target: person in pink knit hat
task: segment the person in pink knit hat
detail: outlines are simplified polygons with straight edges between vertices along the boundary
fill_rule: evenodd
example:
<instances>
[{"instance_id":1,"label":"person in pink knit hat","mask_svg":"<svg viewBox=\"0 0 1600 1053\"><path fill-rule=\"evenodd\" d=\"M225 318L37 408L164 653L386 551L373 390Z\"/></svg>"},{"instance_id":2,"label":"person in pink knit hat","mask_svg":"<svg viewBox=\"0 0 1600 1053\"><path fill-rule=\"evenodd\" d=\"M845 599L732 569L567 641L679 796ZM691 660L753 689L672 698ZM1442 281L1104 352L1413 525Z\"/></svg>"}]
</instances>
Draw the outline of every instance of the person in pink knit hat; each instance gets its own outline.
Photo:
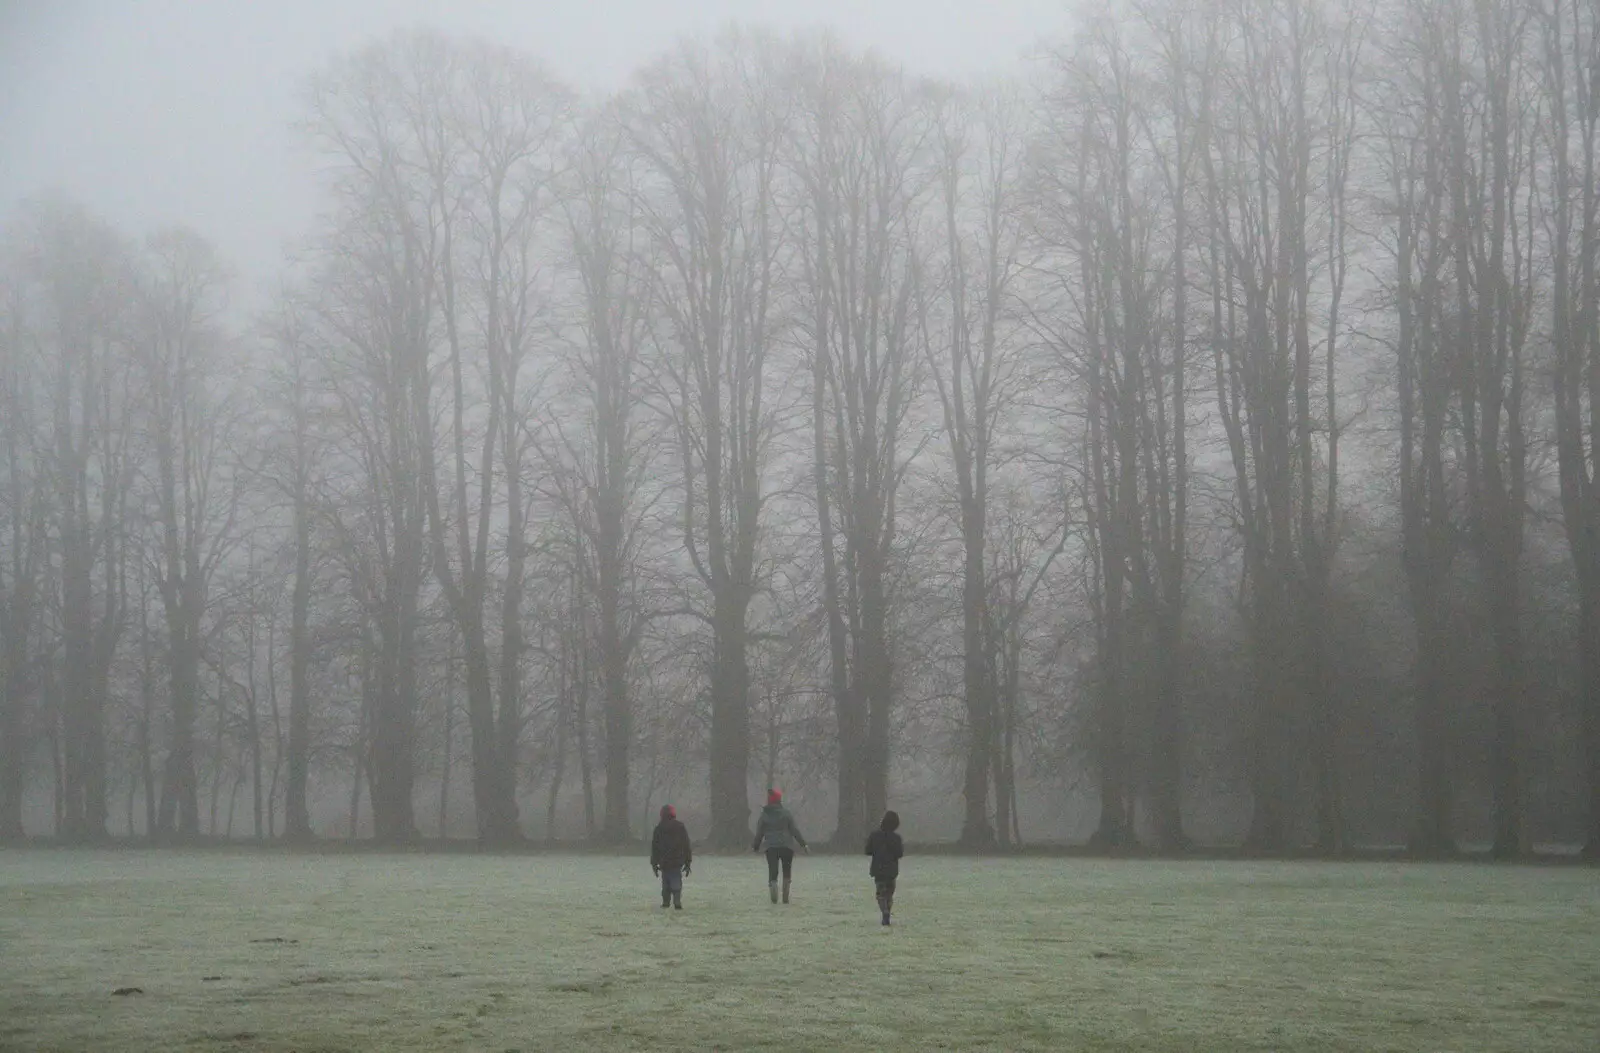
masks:
<instances>
[{"instance_id":1,"label":"person in pink knit hat","mask_svg":"<svg viewBox=\"0 0 1600 1053\"><path fill-rule=\"evenodd\" d=\"M765 851L768 866L770 902L779 903L779 889L778 880L781 865L782 879L782 903L789 904L794 849L796 845L808 853L809 848L792 815L782 804L782 792L774 787L768 793L767 803L758 819L752 851Z\"/></svg>"}]
</instances>

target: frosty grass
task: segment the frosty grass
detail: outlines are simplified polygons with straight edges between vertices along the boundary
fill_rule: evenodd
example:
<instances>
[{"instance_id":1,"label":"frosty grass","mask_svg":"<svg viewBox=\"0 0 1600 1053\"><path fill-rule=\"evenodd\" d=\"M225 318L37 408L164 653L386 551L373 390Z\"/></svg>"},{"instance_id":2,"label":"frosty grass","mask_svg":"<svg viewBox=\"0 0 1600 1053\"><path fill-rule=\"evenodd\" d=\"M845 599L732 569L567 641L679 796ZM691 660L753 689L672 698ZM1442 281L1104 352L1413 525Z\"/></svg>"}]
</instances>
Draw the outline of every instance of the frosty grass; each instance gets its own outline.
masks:
<instances>
[{"instance_id":1,"label":"frosty grass","mask_svg":"<svg viewBox=\"0 0 1600 1053\"><path fill-rule=\"evenodd\" d=\"M0 1051L300 1050L934 1050L1600 1050L1600 870L1447 865L1155 862L907 857L896 902L896 927L880 928L864 857L800 857L791 907L770 905L760 857L702 857L686 883L684 912L660 910L658 886L642 856L296 855L242 852L96 852L36 849L0 852Z\"/></svg>"}]
</instances>

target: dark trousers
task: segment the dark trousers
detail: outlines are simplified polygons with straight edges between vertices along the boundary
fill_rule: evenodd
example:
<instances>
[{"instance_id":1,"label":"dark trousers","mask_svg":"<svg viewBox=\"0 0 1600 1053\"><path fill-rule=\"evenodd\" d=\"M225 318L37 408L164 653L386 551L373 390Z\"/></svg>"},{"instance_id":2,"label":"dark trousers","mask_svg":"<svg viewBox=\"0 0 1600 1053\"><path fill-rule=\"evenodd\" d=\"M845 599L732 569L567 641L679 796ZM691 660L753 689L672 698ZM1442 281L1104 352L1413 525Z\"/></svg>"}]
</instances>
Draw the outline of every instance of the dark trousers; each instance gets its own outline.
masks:
<instances>
[{"instance_id":1,"label":"dark trousers","mask_svg":"<svg viewBox=\"0 0 1600 1053\"><path fill-rule=\"evenodd\" d=\"M780 863L784 880L788 881L791 877L794 852L792 848L774 848L765 850L769 874L769 884L778 881Z\"/></svg>"},{"instance_id":2,"label":"dark trousers","mask_svg":"<svg viewBox=\"0 0 1600 1053\"><path fill-rule=\"evenodd\" d=\"M880 911L886 914L890 913L896 886L896 878L875 878L876 896Z\"/></svg>"},{"instance_id":3,"label":"dark trousers","mask_svg":"<svg viewBox=\"0 0 1600 1053\"><path fill-rule=\"evenodd\" d=\"M661 871L663 906L670 904L676 905L681 904L681 897L683 885L683 874L681 868L663 867Z\"/></svg>"}]
</instances>

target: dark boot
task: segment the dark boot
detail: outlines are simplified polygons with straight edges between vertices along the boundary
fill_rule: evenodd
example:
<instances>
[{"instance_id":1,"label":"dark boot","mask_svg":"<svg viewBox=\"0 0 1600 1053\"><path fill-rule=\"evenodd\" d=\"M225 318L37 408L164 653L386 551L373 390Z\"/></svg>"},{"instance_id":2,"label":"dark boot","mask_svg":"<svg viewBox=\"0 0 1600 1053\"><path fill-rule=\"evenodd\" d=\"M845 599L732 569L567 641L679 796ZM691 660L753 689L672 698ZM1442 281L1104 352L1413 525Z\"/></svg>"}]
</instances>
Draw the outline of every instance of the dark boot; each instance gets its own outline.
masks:
<instances>
[{"instance_id":1,"label":"dark boot","mask_svg":"<svg viewBox=\"0 0 1600 1053\"><path fill-rule=\"evenodd\" d=\"M681 892L675 891L672 895L672 904L674 909L679 910L683 909L682 906L682 901Z\"/></svg>"},{"instance_id":2,"label":"dark boot","mask_svg":"<svg viewBox=\"0 0 1600 1053\"><path fill-rule=\"evenodd\" d=\"M671 906L672 898L671 892L666 889L662 889L662 908L666 909Z\"/></svg>"},{"instance_id":3,"label":"dark boot","mask_svg":"<svg viewBox=\"0 0 1600 1053\"><path fill-rule=\"evenodd\" d=\"M789 905L790 899L790 879L784 878L782 886L782 902Z\"/></svg>"}]
</instances>

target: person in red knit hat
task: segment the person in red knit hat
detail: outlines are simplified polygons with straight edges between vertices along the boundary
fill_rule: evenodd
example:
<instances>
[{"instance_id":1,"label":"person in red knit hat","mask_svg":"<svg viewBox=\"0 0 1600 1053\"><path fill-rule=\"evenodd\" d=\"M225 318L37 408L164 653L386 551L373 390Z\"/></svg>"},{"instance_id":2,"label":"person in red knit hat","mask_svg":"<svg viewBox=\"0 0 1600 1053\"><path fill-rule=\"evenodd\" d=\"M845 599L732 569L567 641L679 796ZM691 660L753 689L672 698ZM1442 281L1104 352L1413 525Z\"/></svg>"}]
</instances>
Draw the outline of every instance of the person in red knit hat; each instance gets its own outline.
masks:
<instances>
[{"instance_id":1,"label":"person in red knit hat","mask_svg":"<svg viewBox=\"0 0 1600 1053\"><path fill-rule=\"evenodd\" d=\"M808 853L809 848L792 815L782 804L782 792L773 787L768 794L767 802L758 820L752 851L765 851L768 865L770 899L775 905L779 900L778 876L781 864L782 876L782 903L789 904L794 849L796 845Z\"/></svg>"},{"instance_id":2,"label":"person in red knit hat","mask_svg":"<svg viewBox=\"0 0 1600 1053\"><path fill-rule=\"evenodd\" d=\"M692 847L686 827L676 816L675 808L669 804L661 806L659 822L653 833L651 851L651 866L662 882L662 908L672 907L681 910L683 878L690 873L692 862Z\"/></svg>"}]
</instances>

